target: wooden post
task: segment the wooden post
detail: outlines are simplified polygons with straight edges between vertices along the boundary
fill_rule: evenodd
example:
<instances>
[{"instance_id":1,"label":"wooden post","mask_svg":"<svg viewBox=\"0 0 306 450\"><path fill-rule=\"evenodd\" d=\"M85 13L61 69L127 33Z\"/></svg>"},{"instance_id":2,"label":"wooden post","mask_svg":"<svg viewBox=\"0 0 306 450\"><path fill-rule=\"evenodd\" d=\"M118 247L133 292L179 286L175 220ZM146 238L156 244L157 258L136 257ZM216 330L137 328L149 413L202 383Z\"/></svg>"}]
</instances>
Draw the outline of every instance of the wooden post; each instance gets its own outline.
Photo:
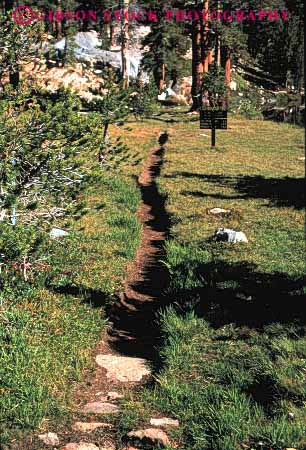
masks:
<instances>
[{"instance_id":1,"label":"wooden post","mask_svg":"<svg viewBox=\"0 0 306 450\"><path fill-rule=\"evenodd\" d=\"M161 77L159 81L159 92L161 93L164 88L165 84L165 63L162 63L161 68Z\"/></svg>"}]
</instances>

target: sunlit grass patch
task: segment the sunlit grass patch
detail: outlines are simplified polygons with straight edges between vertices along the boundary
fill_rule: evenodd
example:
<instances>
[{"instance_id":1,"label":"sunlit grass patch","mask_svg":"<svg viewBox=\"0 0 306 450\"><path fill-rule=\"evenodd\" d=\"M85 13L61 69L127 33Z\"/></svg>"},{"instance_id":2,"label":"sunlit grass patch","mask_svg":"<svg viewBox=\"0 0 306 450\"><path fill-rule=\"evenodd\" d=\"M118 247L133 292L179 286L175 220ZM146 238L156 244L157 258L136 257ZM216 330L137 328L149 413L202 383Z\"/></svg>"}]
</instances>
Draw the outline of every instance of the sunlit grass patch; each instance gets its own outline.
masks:
<instances>
[{"instance_id":1,"label":"sunlit grass patch","mask_svg":"<svg viewBox=\"0 0 306 450\"><path fill-rule=\"evenodd\" d=\"M235 450L244 448L258 450L283 450L290 447L301 450L305 447L306 389L305 381L306 355L304 300L306 291L304 253L304 192L303 131L298 127L259 120L250 120L229 116L229 131L217 131L217 148L210 149L210 131L199 130L199 123L190 117L168 125L169 139L161 175L158 180L159 189L167 198L166 206L172 221L171 234L166 246L166 257L163 262L170 272L171 280L166 296L173 306L161 315L161 329L164 339L161 355L162 368L156 376L155 386L144 390L139 397L152 416L162 415L179 419L182 427L172 434L176 448L187 450ZM213 239L217 228L229 228L246 233L249 242L235 245ZM215 216L208 212L216 207L228 210L230 214ZM133 427L142 420L135 414ZM137 411L141 411L141 405L134 405Z\"/></svg>"},{"instance_id":2,"label":"sunlit grass patch","mask_svg":"<svg viewBox=\"0 0 306 450\"><path fill-rule=\"evenodd\" d=\"M0 329L0 421L1 445L5 445L22 433L44 425L51 419L64 421L69 419L73 388L84 375L84 369L93 368L91 355L108 322L103 308L115 299L122 288L128 265L133 258L140 241L141 227L136 216L141 197L136 181L147 155L146 151L156 143L157 126L147 129L138 123L132 123L131 127L138 136L138 142L132 132L124 131L129 148L127 160L111 171L101 169L94 159L94 151L79 156L80 162L88 177L85 188L78 199L79 212L64 224L57 222L58 227L64 226L70 236L52 243L52 253L47 242L43 250L52 254L47 271L36 282L25 284L22 279L9 291L1 292ZM122 135L122 128L114 127L113 135Z\"/></svg>"}]
</instances>

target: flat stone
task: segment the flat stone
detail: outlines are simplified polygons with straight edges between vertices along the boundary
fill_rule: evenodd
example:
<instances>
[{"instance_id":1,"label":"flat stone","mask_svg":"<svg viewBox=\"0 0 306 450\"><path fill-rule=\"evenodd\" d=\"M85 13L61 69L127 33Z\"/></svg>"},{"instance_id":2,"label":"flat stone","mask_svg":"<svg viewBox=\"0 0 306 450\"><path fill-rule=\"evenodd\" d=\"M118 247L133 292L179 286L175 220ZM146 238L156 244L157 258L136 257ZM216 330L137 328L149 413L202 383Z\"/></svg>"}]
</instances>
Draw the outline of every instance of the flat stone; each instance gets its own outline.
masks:
<instances>
[{"instance_id":1,"label":"flat stone","mask_svg":"<svg viewBox=\"0 0 306 450\"><path fill-rule=\"evenodd\" d=\"M138 439L147 443L153 445L159 445L164 447L169 446L170 446L170 441L167 435L163 430L156 428L150 428L148 429L133 431L127 434L128 438Z\"/></svg>"},{"instance_id":2,"label":"flat stone","mask_svg":"<svg viewBox=\"0 0 306 450\"><path fill-rule=\"evenodd\" d=\"M38 437L44 444L52 446L56 446L59 445L60 441L57 434L50 432L44 434L38 435Z\"/></svg>"},{"instance_id":3,"label":"flat stone","mask_svg":"<svg viewBox=\"0 0 306 450\"><path fill-rule=\"evenodd\" d=\"M179 422L180 421L169 418L154 418L150 419L150 424L154 426L163 428L164 427L179 427Z\"/></svg>"},{"instance_id":4,"label":"flat stone","mask_svg":"<svg viewBox=\"0 0 306 450\"><path fill-rule=\"evenodd\" d=\"M214 208L209 210L209 213L215 215L228 214L232 211L220 208Z\"/></svg>"},{"instance_id":5,"label":"flat stone","mask_svg":"<svg viewBox=\"0 0 306 450\"><path fill-rule=\"evenodd\" d=\"M127 382L137 382L141 381L144 376L150 375L151 371L147 366L147 362L145 359L128 357L116 356L110 354L106 355L99 355L96 357L96 361L99 366L106 369L107 373L107 378L114 381Z\"/></svg>"},{"instance_id":6,"label":"flat stone","mask_svg":"<svg viewBox=\"0 0 306 450\"><path fill-rule=\"evenodd\" d=\"M99 450L116 450L116 446L114 442L110 441L109 441L105 443L104 443L102 447L99 448Z\"/></svg>"},{"instance_id":7,"label":"flat stone","mask_svg":"<svg viewBox=\"0 0 306 450\"><path fill-rule=\"evenodd\" d=\"M111 401L118 400L124 398L124 395L120 394L117 392L108 392L107 396L107 400Z\"/></svg>"},{"instance_id":8,"label":"flat stone","mask_svg":"<svg viewBox=\"0 0 306 450\"><path fill-rule=\"evenodd\" d=\"M83 442L79 442L81 443L70 443L63 447L61 450L100 450L96 445L89 443Z\"/></svg>"},{"instance_id":9,"label":"flat stone","mask_svg":"<svg viewBox=\"0 0 306 450\"><path fill-rule=\"evenodd\" d=\"M117 406L113 404L101 402L92 402L87 404L86 404L83 409L84 414L85 413L104 414L110 414L117 413L119 410L118 406Z\"/></svg>"},{"instance_id":10,"label":"flat stone","mask_svg":"<svg viewBox=\"0 0 306 450\"><path fill-rule=\"evenodd\" d=\"M89 422L91 423L83 422L77 422L72 426L73 430L78 431L85 433L89 433L95 431L96 429L103 428L112 428L112 425L110 424L105 423L101 422Z\"/></svg>"}]
</instances>

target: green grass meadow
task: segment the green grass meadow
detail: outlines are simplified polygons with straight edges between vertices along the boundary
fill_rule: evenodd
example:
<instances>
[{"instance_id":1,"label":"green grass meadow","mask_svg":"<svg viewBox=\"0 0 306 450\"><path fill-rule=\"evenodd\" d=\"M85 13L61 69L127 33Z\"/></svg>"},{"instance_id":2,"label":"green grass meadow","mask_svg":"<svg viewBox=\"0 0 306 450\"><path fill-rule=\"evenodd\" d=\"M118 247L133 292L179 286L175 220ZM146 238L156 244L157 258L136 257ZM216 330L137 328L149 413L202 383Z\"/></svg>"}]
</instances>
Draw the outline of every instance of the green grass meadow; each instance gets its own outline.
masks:
<instances>
[{"instance_id":1,"label":"green grass meadow","mask_svg":"<svg viewBox=\"0 0 306 450\"><path fill-rule=\"evenodd\" d=\"M129 149L127 156L116 169L109 171L92 170L91 155L80 154L81 165L89 173L86 185L78 199L80 211L63 225L71 234L63 240L50 242L53 265L39 283L22 283L17 276L15 286L1 296L0 317L0 412L1 444L5 445L34 429L45 429L46 421L67 419L73 404L73 387L84 378L85 369L93 369L92 353L108 322L106 311L122 288L128 265L133 258L140 241L141 229L136 213L141 197L136 181L149 150L156 145L156 138L161 130L167 130L170 135L158 184L160 194L166 198L166 208L171 221L170 236L165 245L165 258L159 262L167 267L172 279L165 296L169 306L161 311L157 322L162 336L159 367L149 385L127 394L123 415L116 419L119 449L124 434L138 426L146 426L150 417L170 416L179 420L180 428L169 432L173 445L168 450L284 450L288 448L304 450L306 446L306 367L304 203L304 130L290 125L229 116L229 130L217 132L217 149L210 148L210 132L199 128L198 119L179 108L171 111L163 110L153 119L140 122L131 121L123 127L112 126L112 138L120 136ZM249 242L233 244L215 241L214 234L218 228L231 228L245 233ZM215 207L227 209L229 214L218 216L209 213Z\"/></svg>"},{"instance_id":2,"label":"green grass meadow","mask_svg":"<svg viewBox=\"0 0 306 450\"><path fill-rule=\"evenodd\" d=\"M199 123L192 117L179 113L171 117L178 122L167 124L170 139L165 154L165 162L158 182L160 191L167 199L166 207L172 222L171 235L166 244L166 259L161 262L167 266L171 275L170 287L165 294L171 306L160 313L160 327L163 340L161 351L161 368L156 374L156 382L126 402L129 414L122 418L120 426L125 430L144 423L149 417L168 416L179 419L181 428L172 433L173 449L190 450L283 450L287 448L306 449L306 419L305 256L304 225L304 139L303 130L290 125L235 117L229 117L229 130L217 132L217 149L210 148L210 132L199 128ZM229 228L244 232L250 242L233 244L216 241L213 237L218 228ZM215 216L208 212L215 207L230 210L229 215Z\"/></svg>"},{"instance_id":3,"label":"green grass meadow","mask_svg":"<svg viewBox=\"0 0 306 450\"><path fill-rule=\"evenodd\" d=\"M74 385L82 380L86 369L95 369L92 360L93 351L108 323L105 310L114 301L122 288L128 264L133 258L140 241L141 227L135 215L141 198L134 178L140 173L147 149L151 148L158 132L154 127L146 132L141 124L133 122L124 134L129 148L126 160L115 170L105 171L97 168L93 170L92 155L80 154L81 165L89 177L79 198L79 213L61 225L71 234L62 240L49 241L44 248L47 255L52 247L52 267L37 280L26 283L18 275L13 287L2 292L0 311L0 418L1 447L35 429L44 429L46 421L67 419L72 406ZM141 149L132 137L132 132L142 134L143 140ZM117 127L113 127L112 133L117 136L123 132Z\"/></svg>"}]
</instances>

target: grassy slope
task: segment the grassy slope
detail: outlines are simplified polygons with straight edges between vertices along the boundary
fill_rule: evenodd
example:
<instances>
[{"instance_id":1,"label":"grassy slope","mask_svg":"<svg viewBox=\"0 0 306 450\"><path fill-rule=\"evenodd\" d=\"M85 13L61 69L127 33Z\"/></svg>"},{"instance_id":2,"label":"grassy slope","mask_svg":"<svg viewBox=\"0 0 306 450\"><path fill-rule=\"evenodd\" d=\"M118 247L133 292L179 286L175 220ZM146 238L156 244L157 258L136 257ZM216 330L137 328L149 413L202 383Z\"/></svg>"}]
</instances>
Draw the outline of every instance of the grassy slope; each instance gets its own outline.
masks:
<instances>
[{"instance_id":1,"label":"grassy slope","mask_svg":"<svg viewBox=\"0 0 306 450\"><path fill-rule=\"evenodd\" d=\"M248 121L241 118L229 118L230 130L218 133L218 150L210 150L210 139L201 135L197 122L185 119L169 129L171 137L166 154L166 159L159 182L161 191L168 197L167 208L172 220L172 236L167 245L167 264L172 276L169 297L174 306L162 315L161 325L165 340L162 356L163 366L154 387L141 393L142 404L130 400L130 413L121 421L124 428L135 426L135 422L150 417L154 414L166 414L178 418L182 425L180 431L174 434L178 448L186 450L233 450L240 449L281 450L291 446L300 450L305 447L306 355L305 322L302 312L305 290L305 279L302 198L304 165L298 158L303 157L303 130L286 125L259 121ZM250 243L233 245L213 242L211 238L218 227L229 227L246 233ZM216 207L230 209L234 212L233 216L218 218L207 214L207 209Z\"/></svg>"},{"instance_id":2,"label":"grassy slope","mask_svg":"<svg viewBox=\"0 0 306 450\"><path fill-rule=\"evenodd\" d=\"M86 214L68 224L68 229L72 231L71 236L58 243L54 259L54 269L57 273L52 290L42 287L22 286L11 293L10 300L5 299L0 312L0 428L2 445L9 441L12 436L16 437L16 428L22 431L42 425L46 418L66 415L71 398L71 386L82 377L83 368L91 366L90 355L107 322L102 307L114 298L114 294L121 289L128 262L132 259L138 245L141 231L135 215L140 199L140 195L133 177L140 173L145 152L140 151L133 135L142 135L143 149L149 149L155 140L158 129L143 130L142 124L132 122L130 126L134 133L125 131L124 138L129 146L129 159L115 172L93 174L90 182L79 201L85 201L87 208ZM122 134L122 129L113 128L113 134ZM86 154L83 163L86 167Z\"/></svg>"}]
</instances>

